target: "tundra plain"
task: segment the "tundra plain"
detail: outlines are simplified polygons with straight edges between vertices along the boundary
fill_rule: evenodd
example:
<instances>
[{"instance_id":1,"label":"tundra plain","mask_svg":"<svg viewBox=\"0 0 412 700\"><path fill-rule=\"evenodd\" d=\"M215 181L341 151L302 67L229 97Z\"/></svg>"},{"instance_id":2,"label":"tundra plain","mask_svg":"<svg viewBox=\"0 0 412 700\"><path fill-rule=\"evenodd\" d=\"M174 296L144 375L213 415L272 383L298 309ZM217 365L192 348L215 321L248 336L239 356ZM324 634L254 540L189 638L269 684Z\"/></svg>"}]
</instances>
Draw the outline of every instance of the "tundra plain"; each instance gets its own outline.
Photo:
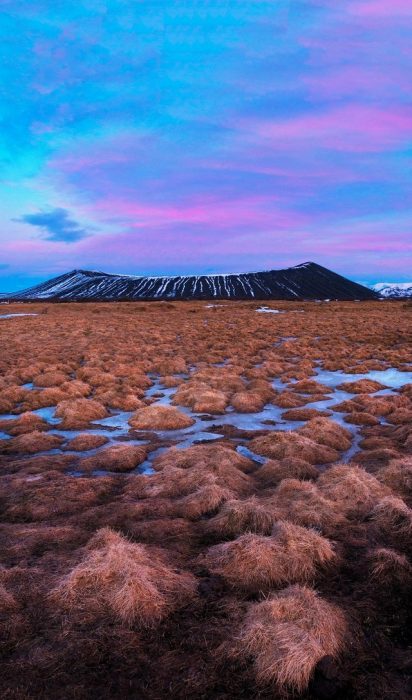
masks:
<instances>
[{"instance_id":1,"label":"tundra plain","mask_svg":"<svg viewBox=\"0 0 412 700\"><path fill-rule=\"evenodd\" d=\"M408 699L412 692L411 620L412 448L412 304L408 302L195 302L10 304L0 307L1 368L0 391L0 581L1 697L10 700L66 698L222 699Z\"/></svg>"}]
</instances>

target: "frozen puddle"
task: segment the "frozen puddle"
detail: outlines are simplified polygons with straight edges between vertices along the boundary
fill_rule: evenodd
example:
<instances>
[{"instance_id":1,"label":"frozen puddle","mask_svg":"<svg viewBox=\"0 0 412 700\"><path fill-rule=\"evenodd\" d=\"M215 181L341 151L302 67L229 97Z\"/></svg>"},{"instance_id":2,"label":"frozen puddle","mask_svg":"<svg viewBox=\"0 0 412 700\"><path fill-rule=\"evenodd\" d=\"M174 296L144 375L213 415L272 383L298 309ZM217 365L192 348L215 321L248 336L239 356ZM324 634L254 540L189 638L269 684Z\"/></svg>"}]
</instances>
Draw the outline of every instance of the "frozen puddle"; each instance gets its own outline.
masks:
<instances>
[{"instance_id":1,"label":"frozen puddle","mask_svg":"<svg viewBox=\"0 0 412 700\"><path fill-rule=\"evenodd\" d=\"M268 307L261 307L256 310L259 313L271 313L276 314L283 313L285 312L277 309L272 309Z\"/></svg>"},{"instance_id":2,"label":"frozen puddle","mask_svg":"<svg viewBox=\"0 0 412 700\"><path fill-rule=\"evenodd\" d=\"M36 316L39 314L35 313L11 313L7 314L0 314L0 320L1 318L5 319L17 317L32 316Z\"/></svg>"},{"instance_id":3,"label":"frozen puddle","mask_svg":"<svg viewBox=\"0 0 412 700\"><path fill-rule=\"evenodd\" d=\"M64 442L60 448L37 454L70 454L79 459L93 455L115 444L140 445L153 443L153 448L146 459L133 473L153 474L152 465L153 461L157 456L170 447L186 448L198 443L210 442L227 436L229 427L242 431L259 431L263 430L294 431L307 421L285 421L282 416L286 409L268 403L262 410L256 413L238 413L230 406L224 414L205 415L193 413L190 409L179 405L177 409L194 418L195 423L187 428L179 430L154 430L140 431L130 428L129 421L134 412L120 411L93 423L89 428L66 430L59 428L60 421L55 415L55 407L40 408L32 412L42 418L50 425L51 433L63 438ZM403 372L394 368L355 374L341 371L328 371L319 366L311 378L323 384L327 389L328 394L321 401L310 401L301 408L315 409L329 412L331 419L351 432L353 437L351 448L341 456L341 461L350 461L359 449L362 426L346 423L344 414L333 409L337 404L354 398L354 393L336 388L341 384L366 379L376 381L388 388L376 392L372 395L390 394L405 384L412 383L412 372ZM100 435L107 437L108 441L104 446L82 452L70 451L70 440L81 434ZM146 391L146 397L153 399L155 404L170 406L177 387L167 388L161 385L158 377L150 376L154 384ZM229 437L237 446L238 451L259 464L265 463L266 459L251 452L244 443L250 437L241 433L231 438L229 430ZM292 389L296 381L285 382L280 378L275 378L272 383L273 387L280 391ZM74 469L68 473L74 476L97 476L110 473L97 471L85 474ZM0 420L15 420L18 416L11 414L0 416ZM7 439L11 436L2 431L0 439ZM224 366L227 361L215 365ZM281 340L294 340L290 337ZM387 421L382 417L381 424Z\"/></svg>"}]
</instances>

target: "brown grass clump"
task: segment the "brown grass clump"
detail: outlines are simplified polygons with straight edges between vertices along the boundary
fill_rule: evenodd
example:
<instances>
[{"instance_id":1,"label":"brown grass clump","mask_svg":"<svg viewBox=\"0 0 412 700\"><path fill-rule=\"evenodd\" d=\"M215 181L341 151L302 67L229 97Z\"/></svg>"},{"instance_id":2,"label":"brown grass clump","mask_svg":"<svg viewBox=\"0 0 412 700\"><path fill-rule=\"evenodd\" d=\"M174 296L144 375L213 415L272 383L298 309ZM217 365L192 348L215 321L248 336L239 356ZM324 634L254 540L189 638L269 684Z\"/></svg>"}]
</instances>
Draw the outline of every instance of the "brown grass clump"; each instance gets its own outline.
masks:
<instances>
[{"instance_id":1,"label":"brown grass clump","mask_svg":"<svg viewBox=\"0 0 412 700\"><path fill-rule=\"evenodd\" d=\"M302 380L293 384L293 390L299 393L306 394L329 394L329 388L314 380L306 379L307 380Z\"/></svg>"},{"instance_id":2,"label":"brown grass clump","mask_svg":"<svg viewBox=\"0 0 412 700\"><path fill-rule=\"evenodd\" d=\"M266 403L265 398L257 392L249 391L243 391L235 394L231 399L231 403L235 410L241 413L252 413L261 411Z\"/></svg>"},{"instance_id":3,"label":"brown grass clump","mask_svg":"<svg viewBox=\"0 0 412 700\"><path fill-rule=\"evenodd\" d=\"M18 609L18 604L15 598L12 593L7 590L6 583L6 571L4 567L0 566L0 615L6 615L12 613Z\"/></svg>"},{"instance_id":4,"label":"brown grass clump","mask_svg":"<svg viewBox=\"0 0 412 700\"><path fill-rule=\"evenodd\" d=\"M66 449L72 451L77 451L82 452L98 448L102 446L108 442L108 438L102 435L97 435L85 433L77 436L68 442Z\"/></svg>"},{"instance_id":5,"label":"brown grass clump","mask_svg":"<svg viewBox=\"0 0 412 700\"><path fill-rule=\"evenodd\" d=\"M397 494L404 498L408 498L412 499L412 457L407 457L403 459L391 461L388 466L384 467L377 472L377 479L387 486Z\"/></svg>"},{"instance_id":6,"label":"brown grass clump","mask_svg":"<svg viewBox=\"0 0 412 700\"><path fill-rule=\"evenodd\" d=\"M341 512L349 516L357 516L368 513L374 506L378 500L389 494L389 490L383 485L373 476L360 467L343 465L335 465L320 476L317 483L322 495L334 502Z\"/></svg>"},{"instance_id":7,"label":"brown grass clump","mask_svg":"<svg viewBox=\"0 0 412 700\"><path fill-rule=\"evenodd\" d=\"M127 472L134 469L146 459L147 453L147 448L141 445L137 446L122 444L116 444L108 447L100 451L96 454L86 458L81 461L80 466L81 470L89 471L101 469L116 472Z\"/></svg>"},{"instance_id":8,"label":"brown grass clump","mask_svg":"<svg viewBox=\"0 0 412 700\"><path fill-rule=\"evenodd\" d=\"M173 404L189 407L193 411L197 413L205 413L220 414L224 413L228 403L228 397L226 393L203 382L192 380L181 385L173 397Z\"/></svg>"},{"instance_id":9,"label":"brown grass clump","mask_svg":"<svg viewBox=\"0 0 412 700\"><path fill-rule=\"evenodd\" d=\"M331 415L330 411L320 411L316 409L306 408L296 408L285 411L282 415L282 420L293 421L308 421L314 418L327 416Z\"/></svg>"},{"instance_id":10,"label":"brown grass clump","mask_svg":"<svg viewBox=\"0 0 412 700\"><path fill-rule=\"evenodd\" d=\"M220 414L224 413L228 403L227 395L224 393L215 389L212 389L201 391L193 405L194 412L201 413L205 413Z\"/></svg>"},{"instance_id":11,"label":"brown grass clump","mask_svg":"<svg viewBox=\"0 0 412 700\"><path fill-rule=\"evenodd\" d=\"M57 405L55 414L57 418L61 418L66 428L81 428L85 426L90 422L105 418L108 414L106 408L99 402L93 399L79 398L62 401Z\"/></svg>"},{"instance_id":12,"label":"brown grass clump","mask_svg":"<svg viewBox=\"0 0 412 700\"><path fill-rule=\"evenodd\" d=\"M366 412L358 411L353 411L344 417L345 422L350 424L361 425L366 425L371 426L378 425L380 421L378 418Z\"/></svg>"},{"instance_id":13,"label":"brown grass clump","mask_svg":"<svg viewBox=\"0 0 412 700\"><path fill-rule=\"evenodd\" d=\"M272 403L282 408L286 408L287 409L300 407L305 405L309 401L307 397L303 397L298 395L291 391L284 391L276 396L273 400Z\"/></svg>"},{"instance_id":14,"label":"brown grass clump","mask_svg":"<svg viewBox=\"0 0 412 700\"><path fill-rule=\"evenodd\" d=\"M386 496L377 503L373 509L371 514L372 520L378 528L388 539L407 544L411 542L412 530L412 510L406 505L402 499L392 496Z\"/></svg>"},{"instance_id":15,"label":"brown grass clump","mask_svg":"<svg viewBox=\"0 0 412 700\"><path fill-rule=\"evenodd\" d=\"M370 573L372 577L381 583L388 584L395 584L403 586L411 584L412 578L412 567L407 557L391 548L385 548L381 547L373 550L369 553L368 558L370 566Z\"/></svg>"},{"instance_id":16,"label":"brown grass clump","mask_svg":"<svg viewBox=\"0 0 412 700\"><path fill-rule=\"evenodd\" d=\"M275 486L284 479L289 478L308 480L314 480L318 478L319 472L317 468L311 464L299 458L293 458L277 461L269 460L256 471L255 476L258 481L265 487Z\"/></svg>"},{"instance_id":17,"label":"brown grass clump","mask_svg":"<svg viewBox=\"0 0 412 700\"><path fill-rule=\"evenodd\" d=\"M0 451L8 453L20 453L33 454L54 449L59 448L64 439L59 436L50 434L36 430L32 432L22 434L9 440L2 441Z\"/></svg>"},{"instance_id":18,"label":"brown grass clump","mask_svg":"<svg viewBox=\"0 0 412 700\"><path fill-rule=\"evenodd\" d=\"M410 425L412 424L412 410L405 408L401 408L390 413L387 417L388 422L397 425L401 425L405 424Z\"/></svg>"},{"instance_id":19,"label":"brown grass clump","mask_svg":"<svg viewBox=\"0 0 412 700\"><path fill-rule=\"evenodd\" d=\"M0 421L0 430L4 431L14 436L17 436L26 433L30 433L34 431L48 430L50 425L35 413L26 412L21 414L16 420L12 420Z\"/></svg>"},{"instance_id":20,"label":"brown grass clump","mask_svg":"<svg viewBox=\"0 0 412 700\"><path fill-rule=\"evenodd\" d=\"M67 515L80 512L86 508L93 506L104 501L110 494L114 479L107 477L91 480L80 479L63 476L58 472L49 471L41 476L39 480L29 482L16 476L10 480L4 513L7 520L14 521L43 521L61 515Z\"/></svg>"},{"instance_id":21,"label":"brown grass clump","mask_svg":"<svg viewBox=\"0 0 412 700\"><path fill-rule=\"evenodd\" d=\"M300 458L312 464L323 464L336 461L340 454L334 449L328 446L319 444L310 438L295 432L281 432L273 431L265 435L254 439L250 442L250 449L258 454L274 459L279 459Z\"/></svg>"},{"instance_id":22,"label":"brown grass clump","mask_svg":"<svg viewBox=\"0 0 412 700\"><path fill-rule=\"evenodd\" d=\"M334 449L341 452L349 449L352 443L351 439L352 437L350 431L340 426L334 421L324 417L318 417L309 421L298 430L299 434L312 439L317 443Z\"/></svg>"},{"instance_id":23,"label":"brown grass clump","mask_svg":"<svg viewBox=\"0 0 412 700\"><path fill-rule=\"evenodd\" d=\"M183 429L189 427L195 423L194 419L180 411L176 408L171 406L155 405L151 405L136 411L130 419L129 424L134 428L138 430L174 430Z\"/></svg>"},{"instance_id":24,"label":"brown grass clump","mask_svg":"<svg viewBox=\"0 0 412 700\"><path fill-rule=\"evenodd\" d=\"M135 411L145 406L145 404L138 397L133 394L127 393L119 393L115 390L106 390L101 392L96 390L95 395L96 398L107 407L124 411Z\"/></svg>"},{"instance_id":25,"label":"brown grass clump","mask_svg":"<svg viewBox=\"0 0 412 700\"><path fill-rule=\"evenodd\" d=\"M269 599L251 605L247 614L237 642L240 655L249 658L253 658L256 679L259 684L272 683L301 692L307 687L316 665L324 656L335 656L343 649L346 627L344 615L338 607L320 598L314 590L300 586L292 586L276 594L272 594Z\"/></svg>"},{"instance_id":26,"label":"brown grass clump","mask_svg":"<svg viewBox=\"0 0 412 700\"><path fill-rule=\"evenodd\" d=\"M214 479L207 483L201 485L185 497L177 499L174 503L173 512L179 517L187 518L191 520L197 519L206 514L212 513L218 509L225 501L233 496L233 492L226 488L220 485Z\"/></svg>"},{"instance_id":27,"label":"brown grass clump","mask_svg":"<svg viewBox=\"0 0 412 700\"><path fill-rule=\"evenodd\" d=\"M159 473L147 478L141 477L132 480L127 486L126 492L131 498L170 499L167 504L163 504L162 508L170 514L191 519L195 519L205 514L213 512L226 500L233 498L237 495L241 496L249 493L251 489L250 477L232 466L221 471L217 465L214 472L201 466L195 466L191 469L180 469L170 465L164 467Z\"/></svg>"},{"instance_id":28,"label":"brown grass clump","mask_svg":"<svg viewBox=\"0 0 412 700\"><path fill-rule=\"evenodd\" d=\"M38 387L52 387L59 386L65 383L68 379L67 375L62 372L56 371L50 371L34 376L33 381L34 385Z\"/></svg>"},{"instance_id":29,"label":"brown grass clump","mask_svg":"<svg viewBox=\"0 0 412 700\"><path fill-rule=\"evenodd\" d=\"M251 534L245 534L230 542L217 545L209 548L204 559L206 566L212 573L220 575L234 588L254 592L268 590L274 586L298 582L305 582L313 579L319 567L331 561L335 555L331 542L312 530L298 526L286 521L279 521L274 524L272 535L268 537Z\"/></svg>"},{"instance_id":30,"label":"brown grass clump","mask_svg":"<svg viewBox=\"0 0 412 700\"><path fill-rule=\"evenodd\" d=\"M88 397L91 392L91 387L86 383L79 380L72 380L68 381L61 385L61 389L64 390L67 395L76 398Z\"/></svg>"},{"instance_id":31,"label":"brown grass clump","mask_svg":"<svg viewBox=\"0 0 412 700\"><path fill-rule=\"evenodd\" d=\"M60 606L69 610L80 610L86 617L102 615L107 610L123 623L136 623L145 627L153 626L172 611L193 597L195 590L195 579L191 574L171 569L159 552L144 545L131 543L121 535L108 528L103 528L94 535L85 549L83 557L79 563L60 583L52 594L52 599Z\"/></svg>"},{"instance_id":32,"label":"brown grass clump","mask_svg":"<svg viewBox=\"0 0 412 700\"><path fill-rule=\"evenodd\" d=\"M388 387L378 382L368 379L362 379L352 382L345 382L338 385L337 389L345 391L349 393L357 394L361 394L374 393Z\"/></svg>"},{"instance_id":33,"label":"brown grass clump","mask_svg":"<svg viewBox=\"0 0 412 700\"><path fill-rule=\"evenodd\" d=\"M253 470L254 466L252 461L236 452L236 450L217 442L211 444L197 445L184 449L172 448L157 458L153 465L154 469L161 470L168 466L172 466L181 469L191 469L194 467L218 474L224 478L229 478L234 469L247 473Z\"/></svg>"},{"instance_id":34,"label":"brown grass clump","mask_svg":"<svg viewBox=\"0 0 412 700\"><path fill-rule=\"evenodd\" d=\"M207 526L208 530L225 537L233 537L246 532L268 535L271 533L275 518L272 509L253 496L245 500L231 499L226 501L221 508L218 514L208 522Z\"/></svg>"},{"instance_id":35,"label":"brown grass clump","mask_svg":"<svg viewBox=\"0 0 412 700\"><path fill-rule=\"evenodd\" d=\"M315 484L307 481L300 481L296 479L288 478L282 480L275 492L271 501L280 518L286 519L303 526L320 528L324 533L336 535L346 523L344 514L340 510L339 504L330 500L323 495Z\"/></svg>"}]
</instances>

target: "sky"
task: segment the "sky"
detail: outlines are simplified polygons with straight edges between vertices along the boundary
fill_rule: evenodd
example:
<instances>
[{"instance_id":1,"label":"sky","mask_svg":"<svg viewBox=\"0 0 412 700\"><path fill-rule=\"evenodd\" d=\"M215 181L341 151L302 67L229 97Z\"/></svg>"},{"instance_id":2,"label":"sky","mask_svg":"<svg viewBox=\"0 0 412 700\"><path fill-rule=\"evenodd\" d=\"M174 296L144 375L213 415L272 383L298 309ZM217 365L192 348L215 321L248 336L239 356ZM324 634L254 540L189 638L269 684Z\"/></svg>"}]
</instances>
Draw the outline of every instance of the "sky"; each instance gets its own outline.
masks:
<instances>
[{"instance_id":1,"label":"sky","mask_svg":"<svg viewBox=\"0 0 412 700\"><path fill-rule=\"evenodd\" d=\"M412 96L412 0L84 0L0 0L0 291L13 291L76 268L142 275L234 272L281 268L312 260L360 282L409 281L412 277Z\"/></svg>"}]
</instances>

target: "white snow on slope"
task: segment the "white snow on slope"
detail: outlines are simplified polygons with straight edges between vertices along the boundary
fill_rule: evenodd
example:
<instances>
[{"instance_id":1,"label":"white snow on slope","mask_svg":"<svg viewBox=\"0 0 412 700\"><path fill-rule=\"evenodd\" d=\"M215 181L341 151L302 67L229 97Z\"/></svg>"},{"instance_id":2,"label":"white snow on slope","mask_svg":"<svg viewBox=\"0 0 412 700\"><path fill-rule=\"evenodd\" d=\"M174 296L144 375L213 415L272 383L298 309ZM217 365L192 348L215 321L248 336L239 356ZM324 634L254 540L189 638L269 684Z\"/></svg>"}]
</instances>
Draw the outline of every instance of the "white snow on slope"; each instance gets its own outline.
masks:
<instances>
[{"instance_id":1,"label":"white snow on slope","mask_svg":"<svg viewBox=\"0 0 412 700\"><path fill-rule=\"evenodd\" d=\"M371 284L371 288L382 296L390 298L407 297L412 296L412 282L405 282L401 283L391 282L383 282L372 285Z\"/></svg>"}]
</instances>

